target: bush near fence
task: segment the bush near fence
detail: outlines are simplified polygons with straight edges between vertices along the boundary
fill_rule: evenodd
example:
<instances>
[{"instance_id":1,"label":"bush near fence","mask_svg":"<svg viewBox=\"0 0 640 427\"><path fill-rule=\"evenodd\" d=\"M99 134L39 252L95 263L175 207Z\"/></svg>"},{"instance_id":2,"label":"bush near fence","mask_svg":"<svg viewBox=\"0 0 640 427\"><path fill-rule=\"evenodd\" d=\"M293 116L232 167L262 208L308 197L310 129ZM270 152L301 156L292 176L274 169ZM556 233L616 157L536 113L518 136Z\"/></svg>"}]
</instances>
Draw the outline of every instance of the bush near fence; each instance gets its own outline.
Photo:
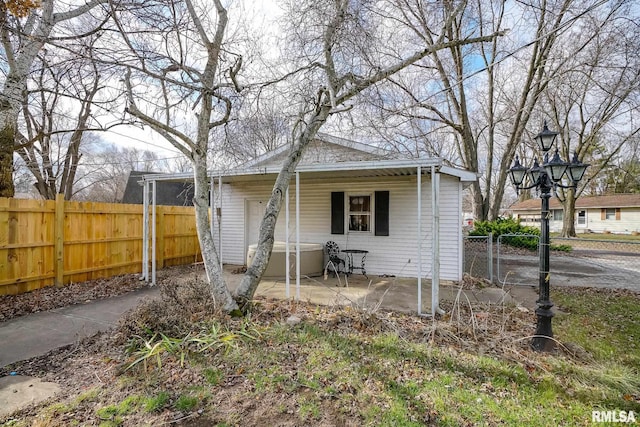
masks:
<instances>
[{"instance_id":1,"label":"bush near fence","mask_svg":"<svg viewBox=\"0 0 640 427\"><path fill-rule=\"evenodd\" d=\"M52 285L62 286L71 282L77 282L141 271L143 240L143 205L135 205L66 201L61 197L54 201L0 198L0 295L17 294ZM157 259L158 267L190 263L201 260L193 207L167 206L157 206L156 224L157 234Z\"/></svg>"},{"instance_id":2,"label":"bush near fence","mask_svg":"<svg viewBox=\"0 0 640 427\"><path fill-rule=\"evenodd\" d=\"M510 217L508 218L501 218L491 221L475 221L473 229L469 231L469 236L487 236L492 235L495 243L503 235L502 242L507 245L517 248L527 249L531 251L537 251L540 233L540 229L530 226L523 226L515 219ZM551 244L550 250L569 252L573 249L568 245L563 245Z\"/></svg>"},{"instance_id":3,"label":"bush near fence","mask_svg":"<svg viewBox=\"0 0 640 427\"><path fill-rule=\"evenodd\" d=\"M476 221L474 224L474 229L469 232L469 236L487 236L492 235L495 243L501 235L508 235L503 240L504 243L514 247L528 249L534 251L538 249L538 239L530 236L539 236L540 230L536 228L522 225L516 220L512 218L499 218L492 221Z\"/></svg>"}]
</instances>

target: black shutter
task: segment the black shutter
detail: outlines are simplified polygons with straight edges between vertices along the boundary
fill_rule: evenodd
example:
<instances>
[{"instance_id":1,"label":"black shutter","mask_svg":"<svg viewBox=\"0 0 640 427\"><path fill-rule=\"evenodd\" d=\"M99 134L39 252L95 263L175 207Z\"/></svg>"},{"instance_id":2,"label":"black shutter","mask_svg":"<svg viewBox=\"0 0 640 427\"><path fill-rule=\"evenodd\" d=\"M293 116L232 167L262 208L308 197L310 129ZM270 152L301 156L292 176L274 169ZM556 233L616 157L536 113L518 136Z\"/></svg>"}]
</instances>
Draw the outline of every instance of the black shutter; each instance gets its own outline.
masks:
<instances>
[{"instance_id":1,"label":"black shutter","mask_svg":"<svg viewBox=\"0 0 640 427\"><path fill-rule=\"evenodd\" d=\"M344 192L331 192L331 234L344 234L344 223L345 219L344 202Z\"/></svg>"},{"instance_id":2,"label":"black shutter","mask_svg":"<svg viewBox=\"0 0 640 427\"><path fill-rule=\"evenodd\" d=\"M389 236L389 191L376 191L374 205L375 203L375 236Z\"/></svg>"}]
</instances>

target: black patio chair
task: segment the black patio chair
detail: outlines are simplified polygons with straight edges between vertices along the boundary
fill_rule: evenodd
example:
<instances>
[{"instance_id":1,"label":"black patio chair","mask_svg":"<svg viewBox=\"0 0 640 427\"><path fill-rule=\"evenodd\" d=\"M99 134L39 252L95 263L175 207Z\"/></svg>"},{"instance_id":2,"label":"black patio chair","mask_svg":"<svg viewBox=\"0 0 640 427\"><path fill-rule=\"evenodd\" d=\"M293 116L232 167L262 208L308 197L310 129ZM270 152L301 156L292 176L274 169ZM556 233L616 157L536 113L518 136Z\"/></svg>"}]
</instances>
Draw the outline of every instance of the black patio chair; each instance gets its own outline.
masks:
<instances>
[{"instance_id":1,"label":"black patio chair","mask_svg":"<svg viewBox=\"0 0 640 427\"><path fill-rule=\"evenodd\" d=\"M335 278L340 272L344 273L346 266L345 261L340 255L340 249L337 243L333 241L328 241L325 245L325 249L328 257L328 261L325 267L325 277L327 272L330 268L333 273Z\"/></svg>"}]
</instances>

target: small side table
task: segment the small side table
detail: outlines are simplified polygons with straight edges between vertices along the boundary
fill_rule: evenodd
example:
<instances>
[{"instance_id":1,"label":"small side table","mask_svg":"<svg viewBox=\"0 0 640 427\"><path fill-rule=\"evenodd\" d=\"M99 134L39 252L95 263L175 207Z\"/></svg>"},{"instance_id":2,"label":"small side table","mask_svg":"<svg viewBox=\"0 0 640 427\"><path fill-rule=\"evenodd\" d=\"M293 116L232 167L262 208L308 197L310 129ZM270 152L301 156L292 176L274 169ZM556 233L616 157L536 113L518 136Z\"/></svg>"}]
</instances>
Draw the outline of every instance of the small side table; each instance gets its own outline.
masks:
<instances>
[{"instance_id":1,"label":"small side table","mask_svg":"<svg viewBox=\"0 0 640 427\"><path fill-rule=\"evenodd\" d=\"M361 274L365 276L368 280L368 276L366 274L365 263L368 252L367 250L355 249L345 249L341 251L347 255L347 274L353 274L353 270L359 270ZM354 255L361 257L360 260L359 266L354 265Z\"/></svg>"}]
</instances>

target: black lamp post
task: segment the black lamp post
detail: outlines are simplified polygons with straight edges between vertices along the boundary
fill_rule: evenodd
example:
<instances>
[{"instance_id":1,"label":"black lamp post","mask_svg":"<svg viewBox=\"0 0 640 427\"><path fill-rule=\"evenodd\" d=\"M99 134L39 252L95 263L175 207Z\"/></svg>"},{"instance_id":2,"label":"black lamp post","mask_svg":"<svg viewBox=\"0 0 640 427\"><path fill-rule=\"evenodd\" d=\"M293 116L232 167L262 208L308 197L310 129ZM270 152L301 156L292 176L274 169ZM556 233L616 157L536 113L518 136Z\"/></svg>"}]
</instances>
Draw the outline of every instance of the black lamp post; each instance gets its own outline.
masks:
<instances>
[{"instance_id":1,"label":"black lamp post","mask_svg":"<svg viewBox=\"0 0 640 427\"><path fill-rule=\"evenodd\" d=\"M575 152L571 163L562 160L556 148L553 159L549 160L549 152L552 147L558 133L549 130L545 121L543 129L535 138L544 153L544 162L541 167L535 158L534 164L530 169L521 165L517 155L513 166L509 171L510 178L517 191L535 188L540 193L541 201L541 232L539 244L540 267L539 274L539 296L536 309L537 323L536 333L531 344L535 351L551 351L554 347L552 327L553 304L550 300L549 281L550 277L549 268L550 249L549 236L549 200L551 196L551 191L558 187L576 189L578 183L582 178L588 165L579 161ZM562 180L566 176L570 185L563 185ZM524 182L527 175L530 182L528 186Z\"/></svg>"}]
</instances>

